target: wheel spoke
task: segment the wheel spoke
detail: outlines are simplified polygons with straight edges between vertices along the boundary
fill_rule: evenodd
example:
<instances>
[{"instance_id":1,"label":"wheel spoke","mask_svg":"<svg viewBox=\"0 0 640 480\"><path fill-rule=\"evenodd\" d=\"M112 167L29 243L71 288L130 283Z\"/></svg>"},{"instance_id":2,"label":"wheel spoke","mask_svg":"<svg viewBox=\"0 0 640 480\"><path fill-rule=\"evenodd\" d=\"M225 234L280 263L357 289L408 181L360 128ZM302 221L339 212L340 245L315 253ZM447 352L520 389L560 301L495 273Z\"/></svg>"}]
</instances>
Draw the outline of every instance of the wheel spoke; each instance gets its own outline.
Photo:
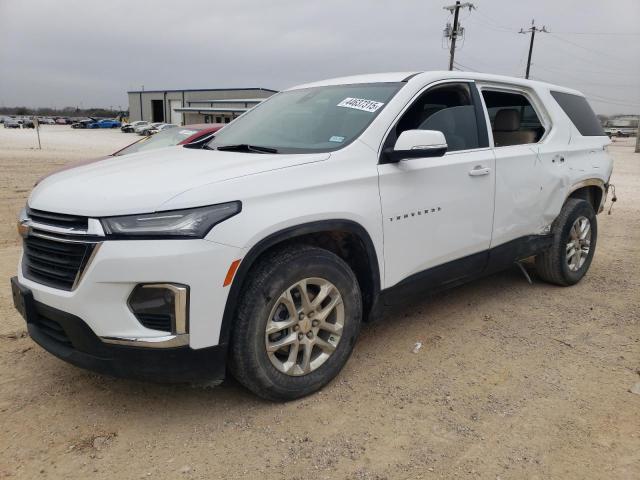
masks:
<instances>
[{"instance_id":1,"label":"wheel spoke","mask_svg":"<svg viewBox=\"0 0 640 480\"><path fill-rule=\"evenodd\" d=\"M291 372L293 368L297 365L297 359L299 351L299 346L300 346L299 342L296 342L291 345L286 363L284 364L285 370L287 373Z\"/></svg>"},{"instance_id":2,"label":"wheel spoke","mask_svg":"<svg viewBox=\"0 0 640 480\"><path fill-rule=\"evenodd\" d=\"M572 227L570 231L570 233L571 239L575 240L579 238L579 236L578 225L576 221Z\"/></svg>"},{"instance_id":3,"label":"wheel spoke","mask_svg":"<svg viewBox=\"0 0 640 480\"><path fill-rule=\"evenodd\" d=\"M336 347L330 343L319 337L316 337L315 342L316 346L317 346L322 350L327 353L332 353L335 349Z\"/></svg>"},{"instance_id":4,"label":"wheel spoke","mask_svg":"<svg viewBox=\"0 0 640 480\"><path fill-rule=\"evenodd\" d=\"M306 313L310 312L312 309L311 302L309 296L308 290L307 279L304 279L297 283L296 287L300 294L301 302L302 306L302 310Z\"/></svg>"},{"instance_id":5,"label":"wheel spoke","mask_svg":"<svg viewBox=\"0 0 640 480\"><path fill-rule=\"evenodd\" d=\"M328 282L324 283L320 286L320 290L314 299L311 303L312 308L315 309L319 307L324 301L333 291L335 287Z\"/></svg>"},{"instance_id":6,"label":"wheel spoke","mask_svg":"<svg viewBox=\"0 0 640 480\"><path fill-rule=\"evenodd\" d=\"M590 224L586 219L585 222L583 225L581 229L580 239L583 240L587 238L587 236L590 232L591 225Z\"/></svg>"},{"instance_id":7,"label":"wheel spoke","mask_svg":"<svg viewBox=\"0 0 640 480\"><path fill-rule=\"evenodd\" d=\"M303 373L309 373L311 369L311 365L310 364L313 345L309 343L303 343L303 354L302 363L299 365Z\"/></svg>"},{"instance_id":8,"label":"wheel spoke","mask_svg":"<svg viewBox=\"0 0 640 480\"><path fill-rule=\"evenodd\" d=\"M339 324L334 324L324 321L319 325L319 329L336 335L341 335L343 330L343 326Z\"/></svg>"},{"instance_id":9,"label":"wheel spoke","mask_svg":"<svg viewBox=\"0 0 640 480\"><path fill-rule=\"evenodd\" d=\"M581 251L578 249L575 250L573 257L573 264L575 269L577 270L580 266L581 255Z\"/></svg>"},{"instance_id":10,"label":"wheel spoke","mask_svg":"<svg viewBox=\"0 0 640 480\"><path fill-rule=\"evenodd\" d=\"M279 302L285 306L289 314L289 317L293 319L297 319L298 314L296 306L291 293L291 288L281 295Z\"/></svg>"},{"instance_id":11,"label":"wheel spoke","mask_svg":"<svg viewBox=\"0 0 640 480\"><path fill-rule=\"evenodd\" d=\"M341 296L337 296L332 298L331 302L325 307L321 310L317 312L317 319L324 322L330 314L338 305L342 304L342 300Z\"/></svg>"},{"instance_id":12,"label":"wheel spoke","mask_svg":"<svg viewBox=\"0 0 640 480\"><path fill-rule=\"evenodd\" d=\"M277 340L272 342L269 342L267 346L267 352L275 352L284 347L293 343L297 343L298 339L297 337L297 333L293 332L288 335Z\"/></svg>"},{"instance_id":13,"label":"wheel spoke","mask_svg":"<svg viewBox=\"0 0 640 480\"><path fill-rule=\"evenodd\" d=\"M272 320L268 322L266 329L266 334L269 335L279 332L285 329L293 327L297 322L297 318L293 317L282 321L274 321Z\"/></svg>"}]
</instances>

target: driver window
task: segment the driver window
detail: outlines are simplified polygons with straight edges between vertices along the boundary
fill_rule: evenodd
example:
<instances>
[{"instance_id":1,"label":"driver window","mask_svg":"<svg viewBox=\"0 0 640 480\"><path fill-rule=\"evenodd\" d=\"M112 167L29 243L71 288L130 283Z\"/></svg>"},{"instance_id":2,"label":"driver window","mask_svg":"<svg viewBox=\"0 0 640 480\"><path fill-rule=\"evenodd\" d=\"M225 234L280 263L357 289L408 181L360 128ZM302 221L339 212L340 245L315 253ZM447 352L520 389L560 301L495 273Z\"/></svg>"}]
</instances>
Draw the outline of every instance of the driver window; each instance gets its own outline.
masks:
<instances>
[{"instance_id":1,"label":"driver window","mask_svg":"<svg viewBox=\"0 0 640 480\"><path fill-rule=\"evenodd\" d=\"M396 139L403 131L417 129L441 131L445 136L449 151L467 150L480 147L476 114L469 85L464 83L440 85L430 89L419 97L414 103L404 114L398 123L395 130Z\"/></svg>"}]
</instances>

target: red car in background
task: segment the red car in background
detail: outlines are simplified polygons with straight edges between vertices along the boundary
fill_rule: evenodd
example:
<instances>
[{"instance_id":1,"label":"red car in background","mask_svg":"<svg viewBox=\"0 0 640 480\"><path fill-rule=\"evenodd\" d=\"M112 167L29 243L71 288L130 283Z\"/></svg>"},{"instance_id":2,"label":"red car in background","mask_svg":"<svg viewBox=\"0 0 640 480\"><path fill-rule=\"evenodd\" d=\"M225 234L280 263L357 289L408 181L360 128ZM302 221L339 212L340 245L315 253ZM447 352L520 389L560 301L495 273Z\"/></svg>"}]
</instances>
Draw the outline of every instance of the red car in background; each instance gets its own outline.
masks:
<instances>
[{"instance_id":1,"label":"red car in background","mask_svg":"<svg viewBox=\"0 0 640 480\"><path fill-rule=\"evenodd\" d=\"M112 154L111 156L117 156L171 146L178 145L183 145L189 148L200 148L212 138L214 133L222 128L224 124L213 123L209 124L196 124L170 128L160 131L152 136L146 137Z\"/></svg>"},{"instance_id":2,"label":"red car in background","mask_svg":"<svg viewBox=\"0 0 640 480\"><path fill-rule=\"evenodd\" d=\"M108 156L95 159L86 160L67 165L51 172L37 180L34 186L49 176L56 173L73 168L109 159L116 156L121 156L133 153L178 145L182 145L186 148L203 148L213 137L215 132L221 129L225 124L213 123L209 124L197 124L189 125L167 129L159 132L153 136L145 137L115 152Z\"/></svg>"}]
</instances>

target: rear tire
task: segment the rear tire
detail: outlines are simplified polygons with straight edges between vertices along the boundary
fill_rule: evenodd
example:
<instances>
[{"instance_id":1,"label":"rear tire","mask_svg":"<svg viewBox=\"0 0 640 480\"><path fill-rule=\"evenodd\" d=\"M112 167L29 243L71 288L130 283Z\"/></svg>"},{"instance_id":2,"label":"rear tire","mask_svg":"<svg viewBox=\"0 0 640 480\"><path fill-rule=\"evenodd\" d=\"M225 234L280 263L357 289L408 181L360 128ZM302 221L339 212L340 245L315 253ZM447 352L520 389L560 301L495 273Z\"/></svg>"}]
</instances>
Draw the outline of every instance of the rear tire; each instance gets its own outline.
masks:
<instances>
[{"instance_id":1,"label":"rear tire","mask_svg":"<svg viewBox=\"0 0 640 480\"><path fill-rule=\"evenodd\" d=\"M326 250L310 246L294 245L267 254L250 272L241 296L231 342L230 369L236 379L254 393L268 400L291 400L314 393L332 380L344 366L350 355L359 332L362 314L361 292L354 273L340 257Z\"/></svg>"},{"instance_id":2,"label":"rear tire","mask_svg":"<svg viewBox=\"0 0 640 480\"><path fill-rule=\"evenodd\" d=\"M574 285L582 279L588 270L595 252L597 237L597 223L596 214L591 204L583 199L570 198L566 202L557 218L552 225L553 245L550 249L536 256L535 262L538 275L544 280L557 285L566 286Z\"/></svg>"}]
</instances>

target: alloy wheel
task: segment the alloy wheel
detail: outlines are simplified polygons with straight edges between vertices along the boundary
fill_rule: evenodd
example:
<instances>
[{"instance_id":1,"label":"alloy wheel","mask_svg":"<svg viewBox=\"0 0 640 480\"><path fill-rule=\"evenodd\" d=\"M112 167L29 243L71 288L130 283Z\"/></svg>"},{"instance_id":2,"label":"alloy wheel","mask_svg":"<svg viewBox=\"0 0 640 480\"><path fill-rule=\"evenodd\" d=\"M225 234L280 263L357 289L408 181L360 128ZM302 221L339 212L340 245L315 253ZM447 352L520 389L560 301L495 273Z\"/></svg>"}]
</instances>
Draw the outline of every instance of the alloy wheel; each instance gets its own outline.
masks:
<instances>
[{"instance_id":1,"label":"alloy wheel","mask_svg":"<svg viewBox=\"0 0 640 480\"><path fill-rule=\"evenodd\" d=\"M591 224L589 219L584 216L580 216L573 224L569 232L569 240L566 246L566 262L570 271L578 271L584 264L589 254L591 246Z\"/></svg>"},{"instance_id":2,"label":"alloy wheel","mask_svg":"<svg viewBox=\"0 0 640 480\"><path fill-rule=\"evenodd\" d=\"M305 278L287 288L279 297L271 311L265 330L265 345L268 356L273 366L281 372L291 376L301 376L312 372L321 366L335 351L342 335L345 317L342 296L336 287L329 281L321 278Z\"/></svg>"}]
</instances>

